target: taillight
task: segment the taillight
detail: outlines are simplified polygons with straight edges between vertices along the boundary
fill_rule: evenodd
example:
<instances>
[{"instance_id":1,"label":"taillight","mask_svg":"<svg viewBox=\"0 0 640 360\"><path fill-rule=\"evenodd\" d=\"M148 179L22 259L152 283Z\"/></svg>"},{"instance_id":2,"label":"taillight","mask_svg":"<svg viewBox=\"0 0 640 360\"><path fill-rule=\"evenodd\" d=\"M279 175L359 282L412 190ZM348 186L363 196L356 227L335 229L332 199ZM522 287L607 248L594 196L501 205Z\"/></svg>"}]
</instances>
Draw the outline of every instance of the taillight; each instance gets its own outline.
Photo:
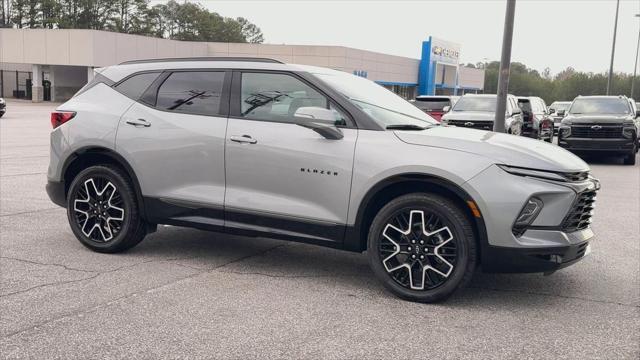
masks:
<instances>
[{"instance_id":1,"label":"taillight","mask_svg":"<svg viewBox=\"0 0 640 360\"><path fill-rule=\"evenodd\" d=\"M75 112L61 111L55 111L51 113L50 121L51 119L51 124L54 129L72 119L76 114Z\"/></svg>"}]
</instances>

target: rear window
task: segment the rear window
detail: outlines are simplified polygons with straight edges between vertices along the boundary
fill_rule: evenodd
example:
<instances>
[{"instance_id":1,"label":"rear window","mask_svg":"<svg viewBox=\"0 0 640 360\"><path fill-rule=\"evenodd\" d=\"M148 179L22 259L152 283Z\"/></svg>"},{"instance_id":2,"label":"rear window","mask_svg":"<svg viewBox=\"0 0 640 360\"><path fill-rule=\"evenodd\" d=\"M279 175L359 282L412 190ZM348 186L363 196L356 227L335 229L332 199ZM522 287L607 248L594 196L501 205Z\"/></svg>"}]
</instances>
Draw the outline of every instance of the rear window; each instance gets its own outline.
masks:
<instances>
[{"instance_id":1,"label":"rear window","mask_svg":"<svg viewBox=\"0 0 640 360\"><path fill-rule=\"evenodd\" d=\"M496 102L497 98L495 96L491 97L477 96L463 96L457 102L452 110L455 111L470 111L491 112L495 112L496 108Z\"/></svg>"},{"instance_id":2,"label":"rear window","mask_svg":"<svg viewBox=\"0 0 640 360\"><path fill-rule=\"evenodd\" d=\"M451 104L449 99L421 99L417 98L413 103L415 106L424 111L442 111L444 107L452 105Z\"/></svg>"},{"instance_id":3,"label":"rear window","mask_svg":"<svg viewBox=\"0 0 640 360\"><path fill-rule=\"evenodd\" d=\"M218 115L220 110L220 104L225 74L223 71L186 71L184 72L174 72L165 80L158 90L156 107L163 110L170 111L201 115Z\"/></svg>"},{"instance_id":4,"label":"rear window","mask_svg":"<svg viewBox=\"0 0 640 360\"><path fill-rule=\"evenodd\" d=\"M532 111L532 107L531 102L527 99L518 99L518 105L521 110L522 108L522 111L531 113Z\"/></svg>"},{"instance_id":5,"label":"rear window","mask_svg":"<svg viewBox=\"0 0 640 360\"><path fill-rule=\"evenodd\" d=\"M620 98L577 98L573 103L570 109L570 113L575 114L627 114L631 112L629 103L626 99Z\"/></svg>"},{"instance_id":6,"label":"rear window","mask_svg":"<svg viewBox=\"0 0 640 360\"><path fill-rule=\"evenodd\" d=\"M114 87L117 89L117 90L126 96L134 100L138 100L144 92L153 82L158 76L160 72L152 72L150 73L143 73L131 76Z\"/></svg>"}]
</instances>

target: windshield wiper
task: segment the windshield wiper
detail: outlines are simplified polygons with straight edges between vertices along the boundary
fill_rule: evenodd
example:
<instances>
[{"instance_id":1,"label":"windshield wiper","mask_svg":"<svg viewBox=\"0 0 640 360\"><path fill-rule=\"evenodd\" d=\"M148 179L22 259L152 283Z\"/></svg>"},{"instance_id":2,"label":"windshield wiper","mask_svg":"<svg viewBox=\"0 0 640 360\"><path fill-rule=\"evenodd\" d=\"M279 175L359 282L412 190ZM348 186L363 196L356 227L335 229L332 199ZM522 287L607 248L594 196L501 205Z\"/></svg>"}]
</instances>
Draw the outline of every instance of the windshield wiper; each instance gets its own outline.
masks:
<instances>
[{"instance_id":1,"label":"windshield wiper","mask_svg":"<svg viewBox=\"0 0 640 360\"><path fill-rule=\"evenodd\" d=\"M395 125L390 125L386 126L386 129L391 130L424 130L430 128L430 126L421 126L413 124L393 124Z\"/></svg>"}]
</instances>

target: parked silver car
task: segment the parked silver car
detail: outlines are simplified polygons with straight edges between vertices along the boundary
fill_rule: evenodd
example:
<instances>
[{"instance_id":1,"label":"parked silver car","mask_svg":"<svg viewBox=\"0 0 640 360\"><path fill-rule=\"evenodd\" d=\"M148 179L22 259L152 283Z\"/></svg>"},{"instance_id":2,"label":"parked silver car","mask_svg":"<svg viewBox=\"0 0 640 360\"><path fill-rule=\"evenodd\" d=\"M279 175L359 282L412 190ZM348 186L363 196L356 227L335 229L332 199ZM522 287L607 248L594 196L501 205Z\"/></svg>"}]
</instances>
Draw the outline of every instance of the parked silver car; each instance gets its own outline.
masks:
<instances>
[{"instance_id":1,"label":"parked silver car","mask_svg":"<svg viewBox=\"0 0 640 360\"><path fill-rule=\"evenodd\" d=\"M549 107L549 112L554 122L554 134L557 134L562 120L567 114L568 110L571 105L571 101L554 101Z\"/></svg>"},{"instance_id":2,"label":"parked silver car","mask_svg":"<svg viewBox=\"0 0 640 360\"><path fill-rule=\"evenodd\" d=\"M161 223L243 235L283 239L366 253L374 273L391 292L405 299L426 302L442 300L469 282L479 264L486 271L519 272L552 272L580 260L588 252L593 233L589 225L598 184L589 174L589 167L575 155L549 144L511 135L439 125L432 118L395 94L364 78L325 68L285 64L269 59L205 58L129 62L101 69L95 79L53 113L47 190L52 201L66 208L71 229L81 244L97 252L114 253L133 247Z\"/></svg>"},{"instance_id":3,"label":"parked silver car","mask_svg":"<svg viewBox=\"0 0 640 360\"><path fill-rule=\"evenodd\" d=\"M443 115L441 120L443 124L482 130L492 130L495 118L497 98L495 94L464 94L448 112ZM517 98L512 95L507 95L507 106L505 120L505 128L509 134L518 135L522 134L524 126L522 112L517 103Z\"/></svg>"}]
</instances>

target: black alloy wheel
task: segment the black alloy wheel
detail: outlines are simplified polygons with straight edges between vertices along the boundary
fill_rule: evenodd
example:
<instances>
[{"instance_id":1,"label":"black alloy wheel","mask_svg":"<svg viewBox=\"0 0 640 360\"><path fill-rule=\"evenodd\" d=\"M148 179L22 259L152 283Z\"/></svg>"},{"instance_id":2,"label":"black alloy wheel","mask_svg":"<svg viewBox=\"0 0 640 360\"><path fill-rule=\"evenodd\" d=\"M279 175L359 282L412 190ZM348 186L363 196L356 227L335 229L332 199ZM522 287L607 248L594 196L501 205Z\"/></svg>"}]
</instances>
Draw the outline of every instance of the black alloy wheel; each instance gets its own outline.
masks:
<instances>
[{"instance_id":1,"label":"black alloy wheel","mask_svg":"<svg viewBox=\"0 0 640 360\"><path fill-rule=\"evenodd\" d=\"M437 195L419 193L402 196L391 201L376 216L370 228L368 253L371 267L376 275L388 289L401 298L422 302L432 302L442 300L467 283L474 272L476 261L476 244L471 224L466 214L451 200Z\"/></svg>"}]
</instances>

